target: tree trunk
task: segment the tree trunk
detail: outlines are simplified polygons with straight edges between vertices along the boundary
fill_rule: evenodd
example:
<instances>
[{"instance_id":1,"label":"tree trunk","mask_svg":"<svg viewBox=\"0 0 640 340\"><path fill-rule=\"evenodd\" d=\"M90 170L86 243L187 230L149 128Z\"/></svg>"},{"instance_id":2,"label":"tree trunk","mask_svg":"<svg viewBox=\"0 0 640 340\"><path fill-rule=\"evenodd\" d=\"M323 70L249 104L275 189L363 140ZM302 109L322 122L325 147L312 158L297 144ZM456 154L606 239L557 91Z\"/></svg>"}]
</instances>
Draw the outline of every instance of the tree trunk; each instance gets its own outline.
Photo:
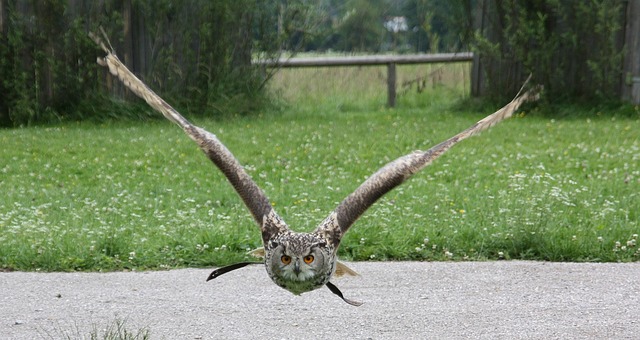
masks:
<instances>
[{"instance_id":1,"label":"tree trunk","mask_svg":"<svg viewBox=\"0 0 640 340\"><path fill-rule=\"evenodd\" d=\"M149 56L150 54L147 49L147 36L144 18L140 11L139 5L133 9L135 14L133 17L133 29L132 36L135 43L132 47L136 56L133 61L134 68L140 76L144 78L147 74L147 66L150 61Z\"/></svg>"},{"instance_id":2,"label":"tree trunk","mask_svg":"<svg viewBox=\"0 0 640 340\"><path fill-rule=\"evenodd\" d=\"M11 122L10 122L8 102L8 98L6 98L7 91L4 82L7 76L3 73L9 71L4 68L0 70L0 126L9 126ZM8 42L7 35L8 26L7 19L7 0L0 0L0 45L3 49L0 53L0 58L8 58L9 56L5 54Z\"/></svg>"},{"instance_id":3,"label":"tree trunk","mask_svg":"<svg viewBox=\"0 0 640 340\"><path fill-rule=\"evenodd\" d=\"M640 1L635 0L627 1L625 36L625 56L623 64L622 85L621 91L623 100L631 102L635 104L640 104L640 19Z\"/></svg>"},{"instance_id":4,"label":"tree trunk","mask_svg":"<svg viewBox=\"0 0 640 340\"><path fill-rule=\"evenodd\" d=\"M134 68L133 47L133 28L133 17L132 0L124 0L122 5L123 7L122 11L123 19L123 29L124 43L123 50L124 62L125 66L135 74L136 74L136 69ZM129 90L125 88L125 97L129 98L133 96Z\"/></svg>"},{"instance_id":5,"label":"tree trunk","mask_svg":"<svg viewBox=\"0 0 640 340\"><path fill-rule=\"evenodd\" d=\"M472 66L471 91L471 95L475 97L481 96L484 92L485 82L485 78L483 73L481 61L480 54L476 52L473 58ZM483 28L485 27L485 14L486 4L487 0L479 0L477 5L477 9L474 18L474 22L472 27L476 30L483 32Z\"/></svg>"},{"instance_id":6,"label":"tree trunk","mask_svg":"<svg viewBox=\"0 0 640 340\"><path fill-rule=\"evenodd\" d=\"M251 47L252 42L251 29L253 17L251 11L240 11L237 14L237 19L236 44L232 51L232 66L235 68L243 69L251 66Z\"/></svg>"},{"instance_id":7,"label":"tree trunk","mask_svg":"<svg viewBox=\"0 0 640 340\"><path fill-rule=\"evenodd\" d=\"M0 38L4 38L6 37L7 27L7 0L0 0Z\"/></svg>"}]
</instances>

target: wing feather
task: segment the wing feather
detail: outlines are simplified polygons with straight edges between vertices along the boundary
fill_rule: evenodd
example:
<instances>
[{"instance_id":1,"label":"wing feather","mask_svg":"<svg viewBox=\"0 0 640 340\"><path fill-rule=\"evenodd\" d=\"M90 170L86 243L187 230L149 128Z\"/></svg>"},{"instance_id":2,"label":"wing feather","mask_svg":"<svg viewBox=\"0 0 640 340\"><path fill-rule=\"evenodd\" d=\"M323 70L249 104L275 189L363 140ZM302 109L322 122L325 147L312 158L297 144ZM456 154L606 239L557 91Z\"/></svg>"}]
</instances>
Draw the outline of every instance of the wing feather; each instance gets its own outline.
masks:
<instances>
[{"instance_id":1,"label":"wing feather","mask_svg":"<svg viewBox=\"0 0 640 340\"><path fill-rule=\"evenodd\" d=\"M92 39L108 54L103 58L98 58L98 64L107 67L112 75L116 76L130 90L145 101L153 108L165 116L169 120L181 127L190 138L194 140L213 163L221 170L248 208L254 219L261 229L263 241L270 239L273 234L287 230L286 225L274 211L266 195L246 172L234 155L224 146L214 134L192 124L146 85L123 65L113 51L107 48L97 36L91 34Z\"/></svg>"},{"instance_id":2,"label":"wing feather","mask_svg":"<svg viewBox=\"0 0 640 340\"><path fill-rule=\"evenodd\" d=\"M537 99L540 88L536 87L522 94L518 94L513 100L501 109L479 121L467 129L426 151L415 151L399 158L387 164L367 179L352 193L345 198L337 207L320 225L315 232L334 244L338 245L343 235L358 218L381 197L394 188L431 163L456 144L463 140L495 125L512 115L520 106L523 102Z\"/></svg>"}]
</instances>

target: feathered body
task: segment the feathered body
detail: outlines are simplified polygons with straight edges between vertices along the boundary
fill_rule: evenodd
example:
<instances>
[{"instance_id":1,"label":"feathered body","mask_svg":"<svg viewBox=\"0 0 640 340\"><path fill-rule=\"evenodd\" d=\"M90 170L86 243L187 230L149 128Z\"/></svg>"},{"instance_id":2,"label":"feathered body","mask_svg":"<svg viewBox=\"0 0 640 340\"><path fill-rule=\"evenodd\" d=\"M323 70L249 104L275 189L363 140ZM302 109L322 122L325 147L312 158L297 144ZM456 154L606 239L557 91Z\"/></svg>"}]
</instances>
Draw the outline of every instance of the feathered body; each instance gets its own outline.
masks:
<instances>
[{"instance_id":1,"label":"feathered body","mask_svg":"<svg viewBox=\"0 0 640 340\"><path fill-rule=\"evenodd\" d=\"M120 79L128 88L171 121L180 126L189 137L193 139L212 162L221 170L247 207L260 228L264 249L253 251L254 255L263 256L268 275L277 285L297 295L325 286L348 303L355 305L362 304L345 298L337 287L329 281L335 274L344 274L355 275L355 272L339 262L336 255L342 237L359 217L382 196L425 167L457 143L510 117L523 102L537 98L538 89L531 90L518 96L503 108L456 135L426 151L415 151L390 162L371 176L352 193L345 198L312 233L298 233L291 230L275 211L264 193L251 178L230 151L212 133L193 125L156 94L126 68L119 60L112 49L108 49L100 39L91 35L107 54L104 58L98 58L98 64L108 67L110 73ZM214 270L207 280L215 278L229 271L244 267L252 262L243 262Z\"/></svg>"}]
</instances>

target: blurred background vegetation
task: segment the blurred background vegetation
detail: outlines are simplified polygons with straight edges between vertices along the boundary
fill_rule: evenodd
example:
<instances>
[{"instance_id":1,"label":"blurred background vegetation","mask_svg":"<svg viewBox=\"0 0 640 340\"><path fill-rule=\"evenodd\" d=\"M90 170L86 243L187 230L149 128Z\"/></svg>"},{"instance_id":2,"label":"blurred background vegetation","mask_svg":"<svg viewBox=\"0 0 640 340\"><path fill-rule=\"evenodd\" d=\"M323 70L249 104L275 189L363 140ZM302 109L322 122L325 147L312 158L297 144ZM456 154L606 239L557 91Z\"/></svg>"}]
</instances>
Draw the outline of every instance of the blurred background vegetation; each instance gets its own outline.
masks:
<instances>
[{"instance_id":1,"label":"blurred background vegetation","mask_svg":"<svg viewBox=\"0 0 640 340\"><path fill-rule=\"evenodd\" d=\"M96 66L95 59L102 54L87 36L88 32L104 28L119 56L130 69L181 111L191 115L247 114L277 106L277 99L265 88L277 69L254 66L251 61L288 57L301 52L326 53L423 53L473 51L476 56L471 90L474 95L492 98L512 95L527 74L533 73L535 82L545 84L549 99L567 101L580 100L617 101L634 98L630 93L639 63L638 2L615 0L567 1L554 0L509 1L489 0L270 0L187 0L178 2L166 0L0 0L0 126L16 126L70 120L100 120L116 117L145 118L148 110L104 71Z\"/></svg>"}]
</instances>

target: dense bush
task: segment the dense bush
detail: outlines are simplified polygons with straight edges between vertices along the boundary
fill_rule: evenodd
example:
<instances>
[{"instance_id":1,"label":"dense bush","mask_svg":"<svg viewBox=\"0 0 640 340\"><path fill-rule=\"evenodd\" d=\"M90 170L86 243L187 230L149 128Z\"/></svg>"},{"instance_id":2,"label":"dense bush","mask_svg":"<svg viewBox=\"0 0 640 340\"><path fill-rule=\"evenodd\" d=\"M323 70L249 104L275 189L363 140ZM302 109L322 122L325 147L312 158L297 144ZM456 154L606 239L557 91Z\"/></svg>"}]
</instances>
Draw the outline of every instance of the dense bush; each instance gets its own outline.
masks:
<instances>
[{"instance_id":1,"label":"dense bush","mask_svg":"<svg viewBox=\"0 0 640 340\"><path fill-rule=\"evenodd\" d=\"M0 34L0 125L9 126L72 119L102 119L123 114L140 116L138 109L131 112L119 109L119 100L134 100L119 83L107 77L105 70L97 67L95 61L102 53L86 34L103 26L121 59L133 72L177 106L194 114L217 114L221 112L249 112L265 103L264 84L270 74L251 65L252 58L276 58L287 45L289 35L296 35L299 42L303 36L307 6L300 1L291 1L286 5L255 0L234 0L216 1L194 0L180 2L140 0L75 1L51 0L37 2L16 0L0 2L2 16ZM252 55L252 51L261 51L259 55Z\"/></svg>"},{"instance_id":2,"label":"dense bush","mask_svg":"<svg viewBox=\"0 0 640 340\"><path fill-rule=\"evenodd\" d=\"M624 31L623 33L624 13L623 2L612 0L588 1L567 1L551 0L529 1L507 1L485 0L482 29L476 31L473 44L480 58L484 81L480 90L481 94L497 97L515 93L528 73L532 73L535 82L544 84L549 97L558 100L571 98L604 99L618 98L622 69Z\"/></svg>"},{"instance_id":3,"label":"dense bush","mask_svg":"<svg viewBox=\"0 0 640 340\"><path fill-rule=\"evenodd\" d=\"M625 2L614 0L575 1L541 0L532 1L456 0L445 2L426 0L300 0L278 1L243 0L188 0L177 2L169 0L73 0L8 0L0 2L0 127L62 120L101 119L126 116L139 117L149 114L140 106L133 110L121 104L136 101L123 86L106 75L106 70L96 67L95 58L102 53L86 35L103 26L123 63L181 111L203 115L256 112L272 101L264 90L266 82L276 70L254 67L251 60L279 58L281 51L309 50L375 52L446 52L473 49L480 57L478 77L474 78L473 90L477 95L495 97L512 96L530 72L535 82L543 84L552 100L583 98L605 101L619 99L622 77ZM397 16L406 17L406 31L392 33L383 26L386 21Z\"/></svg>"}]
</instances>

